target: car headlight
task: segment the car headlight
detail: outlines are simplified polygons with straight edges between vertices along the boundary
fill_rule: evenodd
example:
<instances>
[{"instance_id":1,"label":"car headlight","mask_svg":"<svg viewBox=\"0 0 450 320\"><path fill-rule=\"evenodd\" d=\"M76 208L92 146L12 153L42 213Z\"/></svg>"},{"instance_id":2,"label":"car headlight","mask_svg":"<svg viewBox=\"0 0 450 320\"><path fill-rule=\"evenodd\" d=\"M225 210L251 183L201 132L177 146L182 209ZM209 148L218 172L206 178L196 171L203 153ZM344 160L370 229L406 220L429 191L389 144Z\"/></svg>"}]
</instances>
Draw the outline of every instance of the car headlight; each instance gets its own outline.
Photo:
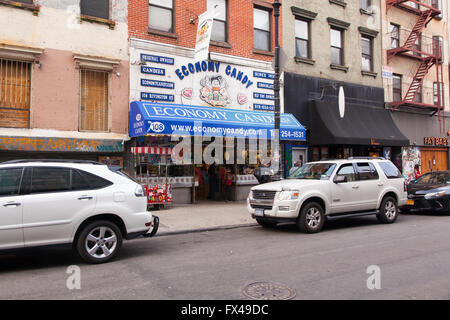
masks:
<instances>
[{"instance_id":1,"label":"car headlight","mask_svg":"<svg viewBox=\"0 0 450 320\"><path fill-rule=\"evenodd\" d=\"M429 193L425 195L425 199L429 200L430 199L437 198L441 197L445 195L445 191L441 191L439 192Z\"/></svg>"},{"instance_id":2,"label":"car headlight","mask_svg":"<svg viewBox=\"0 0 450 320\"><path fill-rule=\"evenodd\" d=\"M299 191L295 190L293 191L284 191L280 192L279 197L278 195L278 200L282 201L289 200L294 200L298 199L299 195Z\"/></svg>"}]
</instances>

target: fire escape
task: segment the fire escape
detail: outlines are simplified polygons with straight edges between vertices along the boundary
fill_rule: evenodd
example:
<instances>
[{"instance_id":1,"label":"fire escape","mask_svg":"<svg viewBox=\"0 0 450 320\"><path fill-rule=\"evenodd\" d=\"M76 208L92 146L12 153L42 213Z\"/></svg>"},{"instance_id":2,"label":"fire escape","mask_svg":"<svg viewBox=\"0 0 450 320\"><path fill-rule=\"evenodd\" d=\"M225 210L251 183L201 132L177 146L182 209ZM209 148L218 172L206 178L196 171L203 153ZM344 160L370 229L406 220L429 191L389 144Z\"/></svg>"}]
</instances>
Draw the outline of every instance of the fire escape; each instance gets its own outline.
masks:
<instances>
[{"instance_id":1,"label":"fire escape","mask_svg":"<svg viewBox=\"0 0 450 320\"><path fill-rule=\"evenodd\" d=\"M404 41L400 42L398 48L393 48L387 51L387 63L396 56L402 57L419 61L419 66L414 74L413 79L401 101L394 101L390 104L393 110L401 108L414 108L429 112L433 115L438 113L440 120L443 107L441 82L443 84L442 46L440 42L433 41L430 49L417 48L416 43L421 40L421 36L423 31L432 20L441 13L435 0L386 0L387 11L394 7L408 12L418 17L412 29L407 31ZM435 98L434 104L426 104L416 101L416 97L421 90L425 77L434 65L436 69L437 92L434 91L435 96L437 93L437 102Z\"/></svg>"}]
</instances>

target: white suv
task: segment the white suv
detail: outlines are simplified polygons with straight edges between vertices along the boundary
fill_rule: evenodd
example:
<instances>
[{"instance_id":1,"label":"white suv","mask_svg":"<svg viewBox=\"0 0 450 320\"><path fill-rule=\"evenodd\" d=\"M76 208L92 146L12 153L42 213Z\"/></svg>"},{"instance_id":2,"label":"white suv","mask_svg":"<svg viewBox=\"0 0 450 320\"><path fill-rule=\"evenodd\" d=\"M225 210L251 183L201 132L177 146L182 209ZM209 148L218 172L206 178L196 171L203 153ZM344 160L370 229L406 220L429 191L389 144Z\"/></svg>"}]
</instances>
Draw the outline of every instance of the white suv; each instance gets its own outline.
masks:
<instances>
[{"instance_id":1,"label":"white suv","mask_svg":"<svg viewBox=\"0 0 450 320\"><path fill-rule=\"evenodd\" d=\"M261 226L270 227L283 222L296 222L301 232L312 233L319 232L323 227L325 220L329 220L353 216L376 214L381 223L392 223L396 221L398 214L398 208L406 204L407 199L406 184L399 170L389 161L382 158L351 158L346 160L333 160L308 163L298 169L287 179L257 186L252 188L247 201L247 206L250 213Z\"/></svg>"},{"instance_id":2,"label":"white suv","mask_svg":"<svg viewBox=\"0 0 450 320\"><path fill-rule=\"evenodd\" d=\"M121 247L123 238L130 239L146 234L152 226L152 215L147 210L146 196L142 186L120 173L111 171L106 165L87 161L20 160L0 163L0 249L10 249L70 243L83 259L90 263L102 263L113 259L118 253Z\"/></svg>"}]
</instances>

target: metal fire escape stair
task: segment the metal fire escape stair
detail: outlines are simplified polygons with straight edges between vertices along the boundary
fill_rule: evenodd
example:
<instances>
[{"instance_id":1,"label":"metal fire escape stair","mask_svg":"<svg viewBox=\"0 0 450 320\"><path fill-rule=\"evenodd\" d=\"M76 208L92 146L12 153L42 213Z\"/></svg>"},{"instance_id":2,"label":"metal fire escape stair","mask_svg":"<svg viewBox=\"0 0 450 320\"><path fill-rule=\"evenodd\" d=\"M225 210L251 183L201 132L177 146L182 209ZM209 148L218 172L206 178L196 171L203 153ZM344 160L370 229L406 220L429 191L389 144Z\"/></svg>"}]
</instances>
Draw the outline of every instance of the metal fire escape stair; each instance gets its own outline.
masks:
<instances>
[{"instance_id":1,"label":"metal fire escape stair","mask_svg":"<svg viewBox=\"0 0 450 320\"><path fill-rule=\"evenodd\" d=\"M403 10L418 16L417 20L404 43L397 48L391 49L387 51L387 59L388 63L394 56L401 56L420 61L420 64L406 93L402 101L394 101L391 104L393 110L403 107L410 107L419 108L423 110L429 110L434 114L441 111L442 107L442 101L440 101L440 87L438 90L439 101L437 105L431 104L432 105L415 102L415 99L431 67L437 65L437 82L442 82L442 66L440 66L441 58L441 53L439 49L432 52L424 52L414 47L416 43L423 31L432 20L433 18L441 13L439 10L419 0L407 1L409 0L386 0L386 9L387 11L393 7ZM418 8L413 7L407 2L413 2L419 5ZM424 8L424 10L419 9Z\"/></svg>"}]
</instances>

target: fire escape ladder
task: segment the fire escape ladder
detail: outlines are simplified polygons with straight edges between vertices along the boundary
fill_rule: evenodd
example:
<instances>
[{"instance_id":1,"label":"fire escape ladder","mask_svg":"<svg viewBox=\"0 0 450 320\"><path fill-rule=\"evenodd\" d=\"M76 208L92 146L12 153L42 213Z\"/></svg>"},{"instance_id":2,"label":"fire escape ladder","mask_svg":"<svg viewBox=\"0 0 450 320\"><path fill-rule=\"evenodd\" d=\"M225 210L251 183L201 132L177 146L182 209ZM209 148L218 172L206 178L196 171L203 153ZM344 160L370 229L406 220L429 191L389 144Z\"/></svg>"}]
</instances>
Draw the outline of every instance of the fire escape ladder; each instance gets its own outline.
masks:
<instances>
[{"instance_id":1,"label":"fire escape ladder","mask_svg":"<svg viewBox=\"0 0 450 320\"><path fill-rule=\"evenodd\" d=\"M413 49L413 48L421 34L422 34L423 30L432 19L432 12L433 11L430 10L423 12L419 17L409 35L403 46L403 47L408 49L408 51Z\"/></svg>"},{"instance_id":2,"label":"fire escape ladder","mask_svg":"<svg viewBox=\"0 0 450 320\"><path fill-rule=\"evenodd\" d=\"M427 74L429 70L435 63L435 59L433 58L427 58L429 59L424 59L417 70L412 82L404 98L404 101L409 102L413 102L416 97L417 94L421 87L425 77Z\"/></svg>"}]
</instances>

